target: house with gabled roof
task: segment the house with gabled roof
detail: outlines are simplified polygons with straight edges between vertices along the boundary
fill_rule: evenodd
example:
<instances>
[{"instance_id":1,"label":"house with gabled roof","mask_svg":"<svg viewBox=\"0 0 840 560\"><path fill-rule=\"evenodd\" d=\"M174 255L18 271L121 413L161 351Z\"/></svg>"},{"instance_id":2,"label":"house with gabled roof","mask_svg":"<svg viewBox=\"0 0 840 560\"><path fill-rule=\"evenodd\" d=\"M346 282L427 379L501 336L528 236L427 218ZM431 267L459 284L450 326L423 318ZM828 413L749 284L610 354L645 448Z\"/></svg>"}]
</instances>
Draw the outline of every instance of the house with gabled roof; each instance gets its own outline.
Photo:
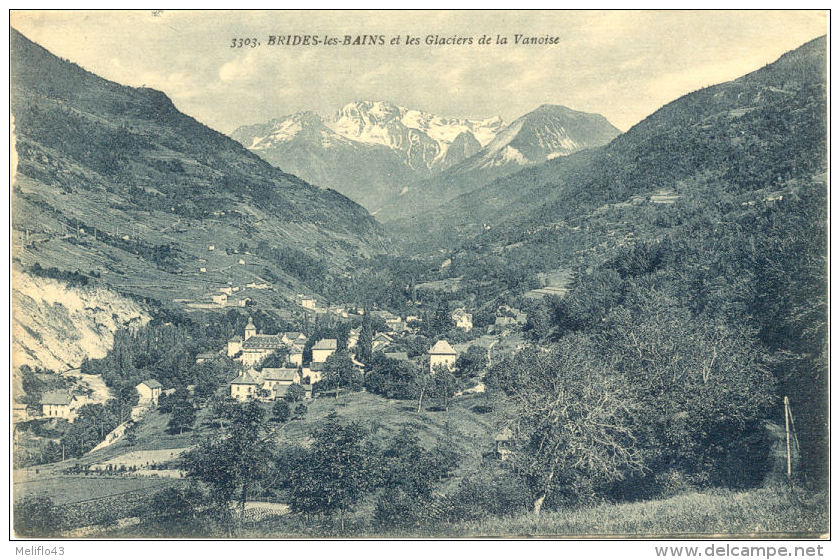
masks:
<instances>
[{"instance_id":1,"label":"house with gabled roof","mask_svg":"<svg viewBox=\"0 0 840 560\"><path fill-rule=\"evenodd\" d=\"M70 406L72 399L68 393L61 391L51 391L43 394L41 400L42 412L43 416L68 419L70 418Z\"/></svg>"},{"instance_id":2,"label":"house with gabled roof","mask_svg":"<svg viewBox=\"0 0 840 560\"><path fill-rule=\"evenodd\" d=\"M392 337L384 333L379 332L372 339L372 351L377 351L393 343L394 341Z\"/></svg>"},{"instance_id":3,"label":"house with gabled roof","mask_svg":"<svg viewBox=\"0 0 840 560\"><path fill-rule=\"evenodd\" d=\"M325 362L329 356L336 352L337 348L337 339L321 339L316 342L312 349L312 362Z\"/></svg>"},{"instance_id":4,"label":"house with gabled roof","mask_svg":"<svg viewBox=\"0 0 840 560\"><path fill-rule=\"evenodd\" d=\"M296 331L289 331L281 333L283 342L289 345L305 345L307 341L307 337L303 333Z\"/></svg>"},{"instance_id":5,"label":"house with gabled roof","mask_svg":"<svg viewBox=\"0 0 840 560\"><path fill-rule=\"evenodd\" d=\"M301 382L301 377L299 371L295 368L263 368L259 376L262 381L262 388L270 392L271 396L270 398L274 399L285 396L288 389L292 384Z\"/></svg>"},{"instance_id":6,"label":"house with gabled roof","mask_svg":"<svg viewBox=\"0 0 840 560\"><path fill-rule=\"evenodd\" d=\"M433 345L429 352L430 364L430 371L434 374L435 369L442 365L448 368L450 371L454 369L457 356L456 352L446 340L440 340Z\"/></svg>"},{"instance_id":7,"label":"house with gabled roof","mask_svg":"<svg viewBox=\"0 0 840 560\"><path fill-rule=\"evenodd\" d=\"M451 313L451 318L455 324L456 328L458 328L468 332L473 328L473 316L464 309L460 307Z\"/></svg>"},{"instance_id":8,"label":"house with gabled roof","mask_svg":"<svg viewBox=\"0 0 840 560\"><path fill-rule=\"evenodd\" d=\"M245 371L229 383L230 389L230 397L240 401L245 401L252 398L256 398L257 392L260 386L259 382L254 376L250 375Z\"/></svg>"},{"instance_id":9,"label":"house with gabled roof","mask_svg":"<svg viewBox=\"0 0 840 560\"><path fill-rule=\"evenodd\" d=\"M163 388L161 384L156 379L147 379L138 384L135 388L140 396L139 403L142 404L152 404L156 406L157 404Z\"/></svg>"}]
</instances>

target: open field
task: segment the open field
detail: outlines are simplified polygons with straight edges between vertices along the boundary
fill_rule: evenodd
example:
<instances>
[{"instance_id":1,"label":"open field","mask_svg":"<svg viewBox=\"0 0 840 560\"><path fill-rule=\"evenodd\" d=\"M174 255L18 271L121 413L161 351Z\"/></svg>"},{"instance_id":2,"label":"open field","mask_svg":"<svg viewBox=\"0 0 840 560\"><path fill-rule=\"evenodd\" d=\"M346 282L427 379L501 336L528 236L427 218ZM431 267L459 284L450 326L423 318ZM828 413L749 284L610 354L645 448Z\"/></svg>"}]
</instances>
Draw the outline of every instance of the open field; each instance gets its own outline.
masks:
<instances>
[{"instance_id":1,"label":"open field","mask_svg":"<svg viewBox=\"0 0 840 560\"><path fill-rule=\"evenodd\" d=\"M764 537L785 535L801 537L814 537L828 533L827 499L824 494L809 495L783 486L774 486L741 492L714 490L686 494L666 499L624 504L610 504L568 511L544 512L539 518L529 514L511 518L497 518L443 527L439 533L458 537L477 536L563 536L576 537L588 535L607 536L654 536L682 538L713 535L728 536L738 535Z\"/></svg>"},{"instance_id":2,"label":"open field","mask_svg":"<svg viewBox=\"0 0 840 560\"><path fill-rule=\"evenodd\" d=\"M633 503L609 504L543 513L539 517L529 513L511 517L496 517L475 521L451 524L430 522L421 532L381 532L362 521L357 521L347 534L356 537L421 537L554 538L609 537L642 538L745 537L767 538L771 537L813 538L828 535L827 499L824 494L811 494L784 486L773 486L745 491L713 490L689 493L665 499ZM248 537L315 536L341 536L332 523L315 521L305 522L296 516L282 516L255 524Z\"/></svg>"},{"instance_id":3,"label":"open field","mask_svg":"<svg viewBox=\"0 0 840 560\"><path fill-rule=\"evenodd\" d=\"M339 398L323 397L307 401L308 412L303 418L290 421L276 430L276 440L280 443L299 443L307 438L313 429L335 410L342 422L357 421L371 431L373 440L382 445L404 427L409 427L415 432L425 448L432 448L440 438L448 437L452 439L461 457L458 472L466 472L475 468L482 458L482 454L492 450L495 432L495 417L493 413L482 414L474 411L473 407L485 404L485 398L480 395L469 395L453 399L449 410L439 409L434 401L426 401L423 412L417 413L417 401L389 400L368 392L340 394Z\"/></svg>"},{"instance_id":4,"label":"open field","mask_svg":"<svg viewBox=\"0 0 840 560\"><path fill-rule=\"evenodd\" d=\"M140 490L147 490L152 493L169 483L162 480L146 477L104 476L106 475L88 476L59 475L46 478L16 482L14 484L15 499L18 500L25 496L33 494L42 494L47 496L57 505L72 504Z\"/></svg>"}]
</instances>

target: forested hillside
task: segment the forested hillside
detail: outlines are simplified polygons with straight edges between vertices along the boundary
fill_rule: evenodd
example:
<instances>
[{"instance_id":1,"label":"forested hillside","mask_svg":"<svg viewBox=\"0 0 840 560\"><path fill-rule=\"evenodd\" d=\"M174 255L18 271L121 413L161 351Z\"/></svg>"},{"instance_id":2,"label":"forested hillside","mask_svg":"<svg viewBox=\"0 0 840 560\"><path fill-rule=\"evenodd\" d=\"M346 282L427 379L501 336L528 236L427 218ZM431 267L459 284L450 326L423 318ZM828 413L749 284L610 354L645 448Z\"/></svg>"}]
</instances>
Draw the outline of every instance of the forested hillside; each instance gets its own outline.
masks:
<instances>
[{"instance_id":1,"label":"forested hillside","mask_svg":"<svg viewBox=\"0 0 840 560\"><path fill-rule=\"evenodd\" d=\"M722 483L733 472L745 484L764 444L748 451L762 419L782 421L782 396L788 395L794 408L807 477L825 476L827 444L827 240L825 39L821 37L742 78L688 95L666 106L602 149L580 154L498 181L429 216L428 224L452 221L458 226L445 232L465 239L452 251L447 274L477 296L495 292L464 280L481 279L518 294L539 285L535 272L568 269L575 278L565 299L542 299L530 305L529 324L534 339L553 341L557 369L574 374L566 364L587 364L586 369L620 372L620 385L647 413L642 432L632 432L635 443L652 437L633 460L612 472L639 470L633 477L702 476ZM513 394L521 389L500 370L499 386ZM616 383L608 374L603 383Z\"/></svg>"},{"instance_id":2,"label":"forested hillside","mask_svg":"<svg viewBox=\"0 0 840 560\"><path fill-rule=\"evenodd\" d=\"M137 295L159 299L204 295L206 287L240 278L250 282L272 276L289 292L306 286L304 276L309 263L331 269L346 263L348 255L367 255L385 250L380 227L363 208L332 190L312 186L269 165L232 140L178 111L166 95L151 89L126 87L100 78L67 61L59 59L11 29L11 101L17 162L12 211L16 258L25 269L39 263L40 267L101 276L101 281ZM266 246L263 252L294 252L298 257L297 267L267 257L230 255L241 243ZM229 255L207 254L211 246Z\"/></svg>"}]
</instances>

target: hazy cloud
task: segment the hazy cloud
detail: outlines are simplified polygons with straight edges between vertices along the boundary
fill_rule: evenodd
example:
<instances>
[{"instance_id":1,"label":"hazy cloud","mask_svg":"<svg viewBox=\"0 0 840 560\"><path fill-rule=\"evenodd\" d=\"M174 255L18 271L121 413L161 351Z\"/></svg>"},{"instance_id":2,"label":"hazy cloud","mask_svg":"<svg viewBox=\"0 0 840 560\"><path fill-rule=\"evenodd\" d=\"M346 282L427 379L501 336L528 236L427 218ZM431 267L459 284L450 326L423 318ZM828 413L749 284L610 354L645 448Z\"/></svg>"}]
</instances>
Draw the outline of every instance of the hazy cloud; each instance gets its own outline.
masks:
<instances>
[{"instance_id":1,"label":"hazy cloud","mask_svg":"<svg viewBox=\"0 0 840 560\"><path fill-rule=\"evenodd\" d=\"M825 13L780 11L624 12L565 11L421 12L165 12L157 18L149 12L43 12L14 12L11 25L51 51L109 79L130 85L153 87L165 91L180 109L225 133L242 124L259 122L305 109L328 114L347 102L359 99L381 99L446 115L492 116L498 114L510 121L546 102L603 114L620 128L627 129L665 103L688 92L747 73L826 31ZM477 45L470 47L443 46L273 47L231 49L231 39L296 33L338 36L372 34L424 37L436 34L442 36L523 35L559 37L558 44L549 46Z\"/></svg>"}]
</instances>

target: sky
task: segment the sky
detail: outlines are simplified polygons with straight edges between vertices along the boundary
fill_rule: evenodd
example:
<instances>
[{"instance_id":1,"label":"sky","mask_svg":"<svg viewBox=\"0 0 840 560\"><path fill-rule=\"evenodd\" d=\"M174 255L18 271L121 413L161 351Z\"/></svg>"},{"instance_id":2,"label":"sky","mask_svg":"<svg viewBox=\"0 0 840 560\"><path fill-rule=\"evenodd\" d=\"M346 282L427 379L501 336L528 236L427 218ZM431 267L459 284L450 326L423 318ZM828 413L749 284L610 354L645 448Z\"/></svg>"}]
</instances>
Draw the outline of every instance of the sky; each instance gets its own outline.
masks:
<instances>
[{"instance_id":1,"label":"sky","mask_svg":"<svg viewBox=\"0 0 840 560\"><path fill-rule=\"evenodd\" d=\"M126 85L150 87L164 91L181 111L226 134L239 127L309 109L326 116L355 100L382 100L444 116L481 117L501 116L507 123L547 102L602 115L624 131L668 102L697 89L739 77L777 59L783 53L827 32L827 20L822 11L447 11L342 11L131 12L15 11L10 25L52 52L106 78ZM292 34L324 36L384 35L385 45L315 46L268 46L268 37ZM473 37L473 45L425 45L427 36L444 38ZM557 38L549 45L514 45L514 35ZM258 38L260 47L231 48L233 38ZM508 37L508 44L477 44L482 35ZM406 45L406 35L419 38L420 45ZM389 44L397 36L401 44Z\"/></svg>"}]
</instances>

